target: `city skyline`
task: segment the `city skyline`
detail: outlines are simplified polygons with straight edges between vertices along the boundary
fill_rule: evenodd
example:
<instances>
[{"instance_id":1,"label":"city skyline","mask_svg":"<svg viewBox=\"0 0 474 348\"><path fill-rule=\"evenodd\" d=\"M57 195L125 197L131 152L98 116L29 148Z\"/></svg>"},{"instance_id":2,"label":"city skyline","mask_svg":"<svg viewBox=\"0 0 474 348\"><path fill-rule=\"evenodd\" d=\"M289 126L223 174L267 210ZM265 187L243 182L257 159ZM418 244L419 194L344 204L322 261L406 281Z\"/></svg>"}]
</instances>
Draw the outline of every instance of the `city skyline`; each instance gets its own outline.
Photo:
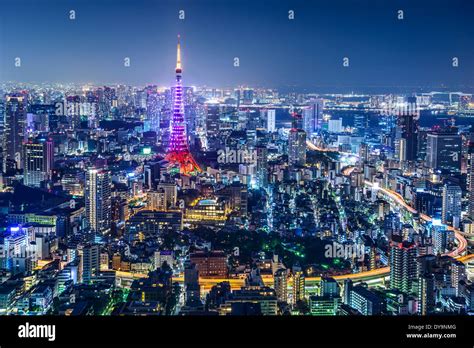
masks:
<instances>
[{"instance_id":1,"label":"city skyline","mask_svg":"<svg viewBox=\"0 0 474 348\"><path fill-rule=\"evenodd\" d=\"M5 11L1 13L0 40L0 81L69 82L102 84L121 83L133 85L155 84L172 86L172 76L167 68L173 62L172 40L178 33L184 37L187 56L183 63L187 73L187 85L229 86L246 85L277 88L345 90L388 89L446 88L456 90L471 91L473 86L469 78L474 71L468 14L472 8L472 3L460 0L452 2L402 1L396 4L379 4L374 1L339 1L332 3L317 1L283 1L269 6L267 1L247 2L184 1L179 3L141 1L140 6L127 0L116 6L109 6L109 1L100 1L93 6L87 1L60 2L52 0L40 4L25 0L19 2L3 1ZM23 13L25 21L36 29L31 31L29 26L15 28L15 13ZM210 26L206 14L210 7L215 15ZM15 58L21 58L21 67L15 67ZM123 66L125 58L129 58L130 67ZM348 58L349 66L343 67L343 58ZM234 58L239 58L239 67L234 66ZM75 11L73 20L69 18L71 10ZM453 67L453 58L457 58L457 67ZM404 19L398 19L400 9ZM294 11L292 20L289 11Z\"/></svg>"},{"instance_id":2,"label":"city skyline","mask_svg":"<svg viewBox=\"0 0 474 348\"><path fill-rule=\"evenodd\" d=\"M366 343L432 339L451 344L465 342L464 323L474 315L474 87L467 17L474 4L399 0L389 5L373 0L298 1L234 0L153 1L101 0L96 6L85 0L49 0L45 3L0 1L0 70L0 78L21 80L0 82L0 319L21 321L12 328L19 341L32 337L77 343L94 335L94 343L137 342L150 335L156 344L157 327L171 337L166 317L176 316L171 325L180 333L170 339L198 344L202 341L221 343L232 335L246 336L247 331L223 317L266 325L265 316L281 316L282 330L273 322L261 339L299 336L303 331L298 317L313 317L306 321L326 334L328 325L344 337L329 335L332 341L351 336ZM69 323L69 317L89 317L83 330L81 320ZM65 79L70 82L47 82L44 77ZM134 335L101 335L105 332L128 332ZM24 12L25 26L14 21ZM99 82L110 77L122 82Z\"/></svg>"}]
</instances>

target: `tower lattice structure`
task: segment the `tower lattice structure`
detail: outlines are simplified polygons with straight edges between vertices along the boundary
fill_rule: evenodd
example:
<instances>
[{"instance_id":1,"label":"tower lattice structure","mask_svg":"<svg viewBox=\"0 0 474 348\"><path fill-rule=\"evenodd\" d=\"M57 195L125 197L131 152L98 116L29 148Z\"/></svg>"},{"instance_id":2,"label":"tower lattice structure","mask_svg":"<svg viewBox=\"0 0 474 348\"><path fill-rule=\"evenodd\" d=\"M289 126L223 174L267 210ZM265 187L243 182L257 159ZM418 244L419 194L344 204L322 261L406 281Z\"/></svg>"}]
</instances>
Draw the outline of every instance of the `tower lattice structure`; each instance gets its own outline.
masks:
<instances>
[{"instance_id":1,"label":"tower lattice structure","mask_svg":"<svg viewBox=\"0 0 474 348\"><path fill-rule=\"evenodd\" d=\"M180 42L180 38L178 35L176 74L176 83L174 91L173 118L172 116L170 139L166 159L171 166L179 168L180 173L187 175L194 174L202 171L190 152L188 147L186 125L184 111L184 107L182 79L181 53Z\"/></svg>"}]
</instances>

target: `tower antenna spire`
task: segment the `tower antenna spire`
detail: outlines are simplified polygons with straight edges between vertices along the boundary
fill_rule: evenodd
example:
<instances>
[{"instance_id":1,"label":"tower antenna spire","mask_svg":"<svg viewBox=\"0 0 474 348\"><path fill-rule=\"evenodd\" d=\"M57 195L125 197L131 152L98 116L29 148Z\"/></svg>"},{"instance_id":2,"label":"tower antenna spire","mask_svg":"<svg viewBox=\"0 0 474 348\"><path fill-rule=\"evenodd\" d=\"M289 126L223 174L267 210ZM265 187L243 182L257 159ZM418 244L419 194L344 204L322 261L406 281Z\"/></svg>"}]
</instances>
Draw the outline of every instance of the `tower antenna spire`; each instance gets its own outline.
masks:
<instances>
[{"instance_id":1,"label":"tower antenna spire","mask_svg":"<svg viewBox=\"0 0 474 348\"><path fill-rule=\"evenodd\" d=\"M180 36L178 33L177 40L178 38L177 47L177 59L176 68L176 72L181 72L182 68L181 63L181 55L180 40Z\"/></svg>"}]
</instances>

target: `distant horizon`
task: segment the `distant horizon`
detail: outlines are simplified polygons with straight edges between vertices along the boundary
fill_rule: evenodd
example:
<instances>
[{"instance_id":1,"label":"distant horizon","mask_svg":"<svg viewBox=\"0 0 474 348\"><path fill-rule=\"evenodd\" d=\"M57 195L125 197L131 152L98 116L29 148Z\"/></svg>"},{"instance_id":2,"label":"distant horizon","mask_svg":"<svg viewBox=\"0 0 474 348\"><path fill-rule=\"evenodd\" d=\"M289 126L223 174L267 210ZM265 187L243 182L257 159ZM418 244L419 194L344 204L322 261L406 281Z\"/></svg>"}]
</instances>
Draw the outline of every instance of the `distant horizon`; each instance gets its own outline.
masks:
<instances>
[{"instance_id":1,"label":"distant horizon","mask_svg":"<svg viewBox=\"0 0 474 348\"><path fill-rule=\"evenodd\" d=\"M254 89L269 89L278 91L283 93L322 94L381 94L394 93L398 94L413 93L428 93L432 92L451 93L459 92L469 94L474 94L474 86L455 87L443 86L392 86L388 85L372 86L336 86L332 85L298 86L290 86L292 85L280 86L244 85L238 84L234 85L218 86L202 84L196 84L192 85L188 84L184 80L184 86L189 87L215 89L222 89L220 90L231 89L245 88ZM79 82L33 81L0 81L0 85L29 85L33 86L48 85L90 86L98 88L104 86L124 86L138 88L144 88L148 86L155 86L159 88L172 88L173 84L166 85L152 82L140 84L132 84L121 82Z\"/></svg>"}]
</instances>

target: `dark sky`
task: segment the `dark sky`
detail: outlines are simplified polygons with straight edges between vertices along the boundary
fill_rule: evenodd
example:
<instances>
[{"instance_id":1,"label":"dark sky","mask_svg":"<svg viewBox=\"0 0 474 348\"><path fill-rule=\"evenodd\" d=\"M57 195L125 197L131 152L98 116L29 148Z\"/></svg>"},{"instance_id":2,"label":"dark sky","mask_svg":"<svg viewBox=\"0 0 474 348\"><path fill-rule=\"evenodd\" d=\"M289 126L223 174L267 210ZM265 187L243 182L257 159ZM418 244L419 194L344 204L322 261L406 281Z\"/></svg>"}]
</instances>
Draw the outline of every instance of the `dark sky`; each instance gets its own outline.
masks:
<instances>
[{"instance_id":1,"label":"dark sky","mask_svg":"<svg viewBox=\"0 0 474 348\"><path fill-rule=\"evenodd\" d=\"M313 88L318 86L354 88L372 86L443 86L464 90L474 85L474 1L468 0L187 0L0 0L0 81L121 83L134 84L156 83L169 86L173 81L176 35L182 35L184 79L186 85L231 86L242 84L271 87L293 86ZM21 57L22 68L14 68L14 57ZM131 57L131 67L125 68L122 63L125 57ZM343 56L350 58L350 68L342 67ZM452 68L452 57L459 57L459 68ZM397 20L398 9L404 10L405 20ZM240 68L233 67L233 57L240 57ZM288 20L288 10L295 10L295 20ZM76 10L76 20L69 20L70 9ZM185 10L185 20L178 20L179 9Z\"/></svg>"}]
</instances>

